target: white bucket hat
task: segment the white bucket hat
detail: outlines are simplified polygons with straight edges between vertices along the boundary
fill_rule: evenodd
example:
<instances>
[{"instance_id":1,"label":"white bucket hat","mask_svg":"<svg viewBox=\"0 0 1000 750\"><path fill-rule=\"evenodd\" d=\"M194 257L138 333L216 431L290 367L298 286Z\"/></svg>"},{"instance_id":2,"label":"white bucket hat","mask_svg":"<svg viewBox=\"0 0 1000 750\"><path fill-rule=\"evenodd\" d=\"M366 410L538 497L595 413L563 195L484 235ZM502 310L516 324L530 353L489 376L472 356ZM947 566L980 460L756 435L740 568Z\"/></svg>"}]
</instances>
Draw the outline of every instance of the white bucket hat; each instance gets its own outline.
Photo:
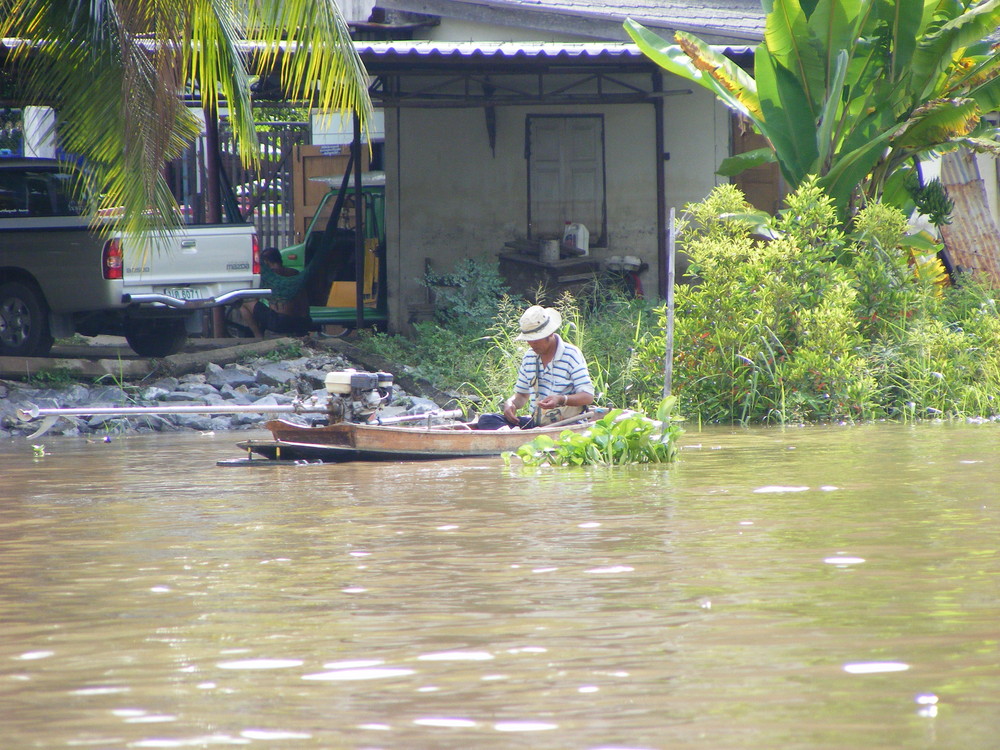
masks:
<instances>
[{"instance_id":1,"label":"white bucket hat","mask_svg":"<svg viewBox=\"0 0 1000 750\"><path fill-rule=\"evenodd\" d=\"M519 322L521 333L514 339L522 341L533 341L545 338L559 330L562 323L562 317L558 310L551 308L544 308L540 306L532 306L525 311L520 318Z\"/></svg>"}]
</instances>

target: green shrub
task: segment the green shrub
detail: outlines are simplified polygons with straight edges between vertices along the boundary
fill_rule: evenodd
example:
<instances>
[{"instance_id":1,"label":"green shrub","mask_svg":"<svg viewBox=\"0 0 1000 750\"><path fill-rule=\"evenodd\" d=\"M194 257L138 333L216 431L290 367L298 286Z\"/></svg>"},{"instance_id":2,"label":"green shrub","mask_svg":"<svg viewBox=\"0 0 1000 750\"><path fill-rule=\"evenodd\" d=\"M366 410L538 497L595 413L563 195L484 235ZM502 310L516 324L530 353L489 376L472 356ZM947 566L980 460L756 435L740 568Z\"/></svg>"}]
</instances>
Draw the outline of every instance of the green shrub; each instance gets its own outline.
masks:
<instances>
[{"instance_id":1,"label":"green shrub","mask_svg":"<svg viewBox=\"0 0 1000 750\"><path fill-rule=\"evenodd\" d=\"M457 325L465 329L484 330L490 325L501 299L511 296L504 280L499 271L499 264L497 260L467 258L459 261L451 271L444 273L428 271L423 281L424 285L433 291L436 320L446 327Z\"/></svg>"},{"instance_id":2,"label":"green shrub","mask_svg":"<svg viewBox=\"0 0 1000 750\"><path fill-rule=\"evenodd\" d=\"M293 343L280 346L260 356L260 358L275 362L292 359L296 359L303 356L303 351L301 345L297 343ZM252 357L247 358L252 360Z\"/></svg>"},{"instance_id":3,"label":"green shrub","mask_svg":"<svg viewBox=\"0 0 1000 750\"><path fill-rule=\"evenodd\" d=\"M357 345L361 348L396 363L410 375L429 381L444 390L461 389L477 370L487 348L487 342L476 331L464 330L457 326L447 328L431 320L415 323L413 335L406 337L379 332L365 331L361 332Z\"/></svg>"},{"instance_id":4,"label":"green shrub","mask_svg":"<svg viewBox=\"0 0 1000 750\"><path fill-rule=\"evenodd\" d=\"M992 395L1000 384L1000 328L990 291L975 282L944 291L932 282L933 274L915 273L906 241L907 223L899 211L876 203L859 212L849 236L840 228L828 199L810 181L788 198L787 208L767 223L766 240L754 234L759 224L736 187L720 186L702 203L689 207L680 243L691 259L694 282L677 286L676 297L673 383L684 413L706 422L784 422L903 418L937 415L993 415L996 409ZM661 306L637 353L643 371L655 373L666 349L661 332L667 311ZM655 391L656 379L648 376L642 386L647 396Z\"/></svg>"}]
</instances>

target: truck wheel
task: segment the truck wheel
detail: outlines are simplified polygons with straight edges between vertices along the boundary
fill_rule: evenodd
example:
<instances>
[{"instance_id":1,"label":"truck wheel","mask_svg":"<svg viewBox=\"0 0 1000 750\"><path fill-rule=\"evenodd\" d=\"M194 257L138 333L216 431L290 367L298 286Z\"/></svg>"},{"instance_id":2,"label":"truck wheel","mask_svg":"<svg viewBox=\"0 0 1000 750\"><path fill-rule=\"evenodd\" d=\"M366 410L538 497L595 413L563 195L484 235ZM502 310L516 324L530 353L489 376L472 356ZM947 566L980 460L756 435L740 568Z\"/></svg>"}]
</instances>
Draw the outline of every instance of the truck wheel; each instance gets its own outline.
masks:
<instances>
[{"instance_id":1,"label":"truck wheel","mask_svg":"<svg viewBox=\"0 0 1000 750\"><path fill-rule=\"evenodd\" d=\"M43 356L49 352L53 343L49 327L47 306L39 290L31 285L16 281L0 284L0 356Z\"/></svg>"},{"instance_id":2,"label":"truck wheel","mask_svg":"<svg viewBox=\"0 0 1000 750\"><path fill-rule=\"evenodd\" d=\"M187 336L183 320L170 320L154 319L152 320L127 320L124 327L126 340L135 353L143 357L162 357L178 352L184 344Z\"/></svg>"}]
</instances>

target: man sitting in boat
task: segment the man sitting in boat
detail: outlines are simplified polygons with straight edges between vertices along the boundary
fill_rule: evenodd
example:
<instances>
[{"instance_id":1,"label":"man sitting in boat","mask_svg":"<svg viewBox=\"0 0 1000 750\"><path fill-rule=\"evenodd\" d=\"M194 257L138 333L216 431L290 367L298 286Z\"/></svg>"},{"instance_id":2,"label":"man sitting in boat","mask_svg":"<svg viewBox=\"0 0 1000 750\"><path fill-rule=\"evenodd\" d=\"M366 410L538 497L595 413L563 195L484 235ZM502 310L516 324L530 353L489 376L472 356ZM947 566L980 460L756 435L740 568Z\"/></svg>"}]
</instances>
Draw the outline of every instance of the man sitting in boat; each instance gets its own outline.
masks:
<instances>
[{"instance_id":1,"label":"man sitting in boat","mask_svg":"<svg viewBox=\"0 0 1000 750\"><path fill-rule=\"evenodd\" d=\"M562 324L562 317L558 310L535 305L527 309L519 319L520 333L515 340L526 341L530 349L523 355L514 389L514 395L504 402L502 414L485 414L479 417L476 429L493 430L506 426L527 429L560 421L579 414L594 401L594 390L586 361L580 349L562 339L557 332ZM530 405L531 416L518 416L518 412L526 405Z\"/></svg>"}]
</instances>

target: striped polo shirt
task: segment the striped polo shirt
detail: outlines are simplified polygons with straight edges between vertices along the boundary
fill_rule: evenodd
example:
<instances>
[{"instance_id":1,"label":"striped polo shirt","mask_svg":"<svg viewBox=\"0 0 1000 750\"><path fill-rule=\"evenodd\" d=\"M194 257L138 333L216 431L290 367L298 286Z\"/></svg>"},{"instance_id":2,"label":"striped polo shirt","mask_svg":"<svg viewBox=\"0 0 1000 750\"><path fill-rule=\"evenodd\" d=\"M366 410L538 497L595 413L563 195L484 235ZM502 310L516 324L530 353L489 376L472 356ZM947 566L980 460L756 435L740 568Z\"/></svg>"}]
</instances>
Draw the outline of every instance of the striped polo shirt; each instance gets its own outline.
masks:
<instances>
[{"instance_id":1,"label":"striped polo shirt","mask_svg":"<svg viewBox=\"0 0 1000 750\"><path fill-rule=\"evenodd\" d=\"M579 392L595 393L586 361L580 349L572 344L565 342L557 335L557 346L555 355L548 365L541 365L537 354L529 348L522 359L514 389L515 393L530 395L530 409L534 409L536 393L535 380L537 370L539 383L537 391L539 399L552 395L571 394Z\"/></svg>"}]
</instances>

